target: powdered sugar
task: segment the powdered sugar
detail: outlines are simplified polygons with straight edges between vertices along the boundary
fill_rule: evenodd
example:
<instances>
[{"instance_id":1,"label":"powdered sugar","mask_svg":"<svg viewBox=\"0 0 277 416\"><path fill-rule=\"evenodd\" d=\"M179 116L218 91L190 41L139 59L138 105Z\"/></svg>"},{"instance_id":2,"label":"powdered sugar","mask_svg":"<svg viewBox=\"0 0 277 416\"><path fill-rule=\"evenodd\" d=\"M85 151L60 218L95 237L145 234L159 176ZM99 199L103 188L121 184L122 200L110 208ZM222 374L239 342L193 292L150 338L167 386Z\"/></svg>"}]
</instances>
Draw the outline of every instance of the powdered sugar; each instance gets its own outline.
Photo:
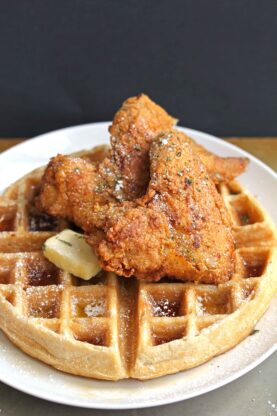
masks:
<instances>
[{"instance_id":1,"label":"powdered sugar","mask_svg":"<svg viewBox=\"0 0 277 416\"><path fill-rule=\"evenodd\" d=\"M105 312L105 308L103 303L101 304L95 304L91 303L91 304L86 305L84 309L84 313L89 317L95 317L103 315Z\"/></svg>"},{"instance_id":2,"label":"powdered sugar","mask_svg":"<svg viewBox=\"0 0 277 416\"><path fill-rule=\"evenodd\" d=\"M168 139L164 137L163 136L160 140L160 144L164 145L168 144Z\"/></svg>"},{"instance_id":3,"label":"powdered sugar","mask_svg":"<svg viewBox=\"0 0 277 416\"><path fill-rule=\"evenodd\" d=\"M73 296L71 300L71 312L73 316L80 317L98 317L105 316L106 312L106 301L103 299L98 299L90 300L89 303L86 303L85 300L80 299L75 296Z\"/></svg>"},{"instance_id":4,"label":"powdered sugar","mask_svg":"<svg viewBox=\"0 0 277 416\"><path fill-rule=\"evenodd\" d=\"M115 192L120 192L123 188L123 180L118 180L115 185Z\"/></svg>"}]
</instances>

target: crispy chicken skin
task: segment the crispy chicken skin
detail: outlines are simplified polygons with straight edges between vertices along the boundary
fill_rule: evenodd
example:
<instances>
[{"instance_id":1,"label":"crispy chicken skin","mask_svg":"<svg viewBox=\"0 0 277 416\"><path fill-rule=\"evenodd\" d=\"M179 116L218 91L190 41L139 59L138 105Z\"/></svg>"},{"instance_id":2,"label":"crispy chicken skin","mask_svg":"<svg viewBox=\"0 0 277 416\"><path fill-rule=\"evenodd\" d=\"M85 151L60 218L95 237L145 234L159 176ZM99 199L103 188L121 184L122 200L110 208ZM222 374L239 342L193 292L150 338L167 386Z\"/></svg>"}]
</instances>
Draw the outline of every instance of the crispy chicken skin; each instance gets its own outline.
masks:
<instances>
[{"instance_id":1,"label":"crispy chicken skin","mask_svg":"<svg viewBox=\"0 0 277 416\"><path fill-rule=\"evenodd\" d=\"M132 200L141 196L145 193L149 180L149 151L152 140L161 131L171 129L177 120L168 115L163 109L152 101L145 95L140 95L126 100L115 116L110 128L111 138L111 148L107 157L99 164L90 167L77 158L70 158L60 155L50 161L42 181L40 198L38 206L52 214L68 218L73 218L70 214L72 200L70 202L63 193L63 181L71 182L70 172L75 169L79 176L77 178L81 188L87 187L86 192L93 191L91 198L98 206L110 201ZM91 177L91 184L88 183L88 177ZM65 179L62 175L69 176ZM57 196L57 202L53 202Z\"/></svg>"},{"instance_id":2,"label":"crispy chicken skin","mask_svg":"<svg viewBox=\"0 0 277 416\"><path fill-rule=\"evenodd\" d=\"M79 182L81 187L85 186L81 177L93 176L91 187L87 186L91 190L96 190L97 195L90 197L101 205L111 201L122 201L133 200L145 194L150 177L150 170L149 151L151 143L158 133L172 129L177 120L168 115L164 110L145 95L141 95L127 99L115 116L110 128L111 138L111 148L107 157L95 168L91 167L85 172L81 161L71 162L75 167L81 163ZM59 155L51 161L43 178L39 206L53 215L68 217L67 213L70 209L71 200L67 209L63 200L64 212L56 207L63 198L61 185L62 179L59 169L63 170L66 159ZM244 158L223 158L215 155L196 143L183 133L179 133L191 146L201 159L215 183L222 181L229 181L244 171L248 161ZM55 194L59 198L52 208L52 201ZM58 195L54 188L56 184L60 191ZM71 169L68 165L66 169Z\"/></svg>"},{"instance_id":3,"label":"crispy chicken skin","mask_svg":"<svg viewBox=\"0 0 277 416\"><path fill-rule=\"evenodd\" d=\"M220 157L209 151L202 146L195 142L190 138L183 133L183 137L190 141L193 149L198 155L205 166L211 178L215 184L222 182L228 182L232 180L244 172L249 162L249 158L225 157Z\"/></svg>"},{"instance_id":4,"label":"crispy chicken skin","mask_svg":"<svg viewBox=\"0 0 277 416\"><path fill-rule=\"evenodd\" d=\"M159 106L152 101L147 95L141 94L141 95L127 99L115 115L113 122L109 130L111 134L112 157L122 173L124 180L125 199L130 200L142 196L145 192L149 179L149 151L152 140L157 134L171 129L176 124L177 119L171 117ZM210 152L187 136L183 132L182 134L185 140L189 141L193 149L197 153L204 164L215 183L223 182L227 182L233 179L244 171L248 163L248 158L220 157Z\"/></svg>"},{"instance_id":5,"label":"crispy chicken skin","mask_svg":"<svg viewBox=\"0 0 277 416\"><path fill-rule=\"evenodd\" d=\"M169 130L176 124L177 120L169 115L165 110L151 100L148 96L141 94L141 95L127 99L115 115L112 124L109 129L111 136L111 157L121 173L122 177L122 185L123 199L128 200L132 200L141 196L145 193L149 180L150 175L149 170L150 166L149 161L149 151L151 143L158 133Z\"/></svg>"},{"instance_id":6,"label":"crispy chicken skin","mask_svg":"<svg viewBox=\"0 0 277 416\"><path fill-rule=\"evenodd\" d=\"M106 163L95 165L81 158L58 155L50 161L43 177L41 184L40 194L37 200L37 207L51 215L61 217L70 220L85 230L90 226L91 214L94 211L99 210L109 202L117 202L113 194L115 177L112 174L109 182L103 180L104 172L108 169ZM109 175L106 175L105 179L109 180Z\"/></svg>"},{"instance_id":7,"label":"crispy chicken skin","mask_svg":"<svg viewBox=\"0 0 277 416\"><path fill-rule=\"evenodd\" d=\"M59 155L51 160L42 179L40 194L37 201L37 207L51 215L69 219L84 230L90 243L96 250L104 268L125 276L134 275L142 279L158 280L164 276L172 276L185 280L195 280L218 283L229 278L233 270L234 247L227 213L213 183L230 180L245 170L248 160L243 158L223 158L215 155L196 143L182 132L178 132L173 127L176 121L144 94L125 101L115 116L110 130L111 136L111 149L102 162L92 164L80 158ZM189 175L189 169L193 177L193 181ZM165 179L166 171L170 176ZM180 152L182 156L176 156Z\"/></svg>"},{"instance_id":8,"label":"crispy chicken skin","mask_svg":"<svg viewBox=\"0 0 277 416\"><path fill-rule=\"evenodd\" d=\"M219 283L229 279L234 270L234 244L228 214L216 189L199 157L177 131L160 135L152 144L150 153L151 163L151 178L146 195L132 202L124 202L120 204L109 204L100 212L92 214L92 221L94 225L86 240L94 247L103 268L127 277L133 275L140 279L151 280L159 280L165 276L173 277L183 280L199 281L209 283Z\"/></svg>"},{"instance_id":9,"label":"crispy chicken skin","mask_svg":"<svg viewBox=\"0 0 277 416\"><path fill-rule=\"evenodd\" d=\"M161 134L153 142L150 153L151 163L151 178L147 192L144 196L133 201L117 202L113 197L109 187L100 190L98 180L101 176L95 167L82 159L59 156L51 162L46 172L40 200L43 207L48 213L70 219L85 231L88 241L96 251L103 268L127 277L133 275L140 279L158 280L164 276L169 276L184 280L200 281L210 283L218 283L229 279L234 267L234 245L231 233L228 215L223 205L220 197L203 164L188 142L176 131Z\"/></svg>"}]
</instances>

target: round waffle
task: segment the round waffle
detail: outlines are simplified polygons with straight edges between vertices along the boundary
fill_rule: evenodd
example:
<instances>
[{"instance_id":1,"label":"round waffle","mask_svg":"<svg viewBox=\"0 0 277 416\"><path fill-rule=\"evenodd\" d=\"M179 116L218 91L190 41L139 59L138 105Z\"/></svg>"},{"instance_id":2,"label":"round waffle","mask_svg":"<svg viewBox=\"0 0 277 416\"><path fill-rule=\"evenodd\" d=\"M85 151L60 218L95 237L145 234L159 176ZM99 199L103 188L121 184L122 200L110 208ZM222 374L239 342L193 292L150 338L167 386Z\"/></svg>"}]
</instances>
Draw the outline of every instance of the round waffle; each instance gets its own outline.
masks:
<instances>
[{"instance_id":1,"label":"round waffle","mask_svg":"<svg viewBox=\"0 0 277 416\"><path fill-rule=\"evenodd\" d=\"M236 247L236 271L231 280L218 286L162 280L156 284L121 278L111 273L101 273L89 281L83 281L57 268L45 259L42 252L42 245L46 239L63 229L73 225L38 212L34 205L34 198L38 190L43 168L29 174L8 188L0 199L0 327L14 344L30 355L65 372L93 378L116 380L130 377L142 379L148 379L194 367L231 348L251 333L256 323L264 313L277 289L277 249L275 229L268 215L252 195L236 182L220 185L218 189L232 218ZM104 147L82 155L93 161L101 160L107 152Z\"/></svg>"}]
</instances>

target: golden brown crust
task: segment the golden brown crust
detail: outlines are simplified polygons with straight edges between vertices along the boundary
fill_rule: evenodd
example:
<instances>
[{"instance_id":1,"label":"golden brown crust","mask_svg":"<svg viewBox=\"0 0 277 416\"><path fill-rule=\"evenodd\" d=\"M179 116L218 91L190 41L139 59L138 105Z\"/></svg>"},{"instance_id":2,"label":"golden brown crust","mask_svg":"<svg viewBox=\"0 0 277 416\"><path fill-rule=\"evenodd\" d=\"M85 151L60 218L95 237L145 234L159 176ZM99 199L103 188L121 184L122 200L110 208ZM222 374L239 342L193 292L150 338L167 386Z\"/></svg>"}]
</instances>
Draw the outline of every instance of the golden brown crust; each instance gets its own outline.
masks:
<instances>
[{"instance_id":1,"label":"golden brown crust","mask_svg":"<svg viewBox=\"0 0 277 416\"><path fill-rule=\"evenodd\" d=\"M151 143L158 133L169 130L174 126L177 120L169 115L165 110L155 103L146 94L141 94L137 96L129 98L125 101L114 117L113 122L109 129L111 136L111 144L112 148L111 155L115 163L119 168L122 175L125 200L132 200L141 196L145 193L149 180L149 151Z\"/></svg>"},{"instance_id":2,"label":"golden brown crust","mask_svg":"<svg viewBox=\"0 0 277 416\"><path fill-rule=\"evenodd\" d=\"M99 191L101 204L108 201L133 200L142 196L146 191L150 176L150 165L149 152L151 144L158 133L172 129L177 120L172 117L163 109L142 93L141 95L127 99L115 115L113 122L109 129L111 134L111 148L109 154L97 165L97 169L88 169L88 174L82 171L80 177L81 181L83 174L87 176L91 173L91 181ZM222 158L208 151L183 133L179 133L191 146L201 159L215 183L223 181L229 181L243 172L248 164L247 158ZM61 190L61 183L64 179L59 177L58 170L63 168L62 155L51 160L49 167L50 172L45 174L43 181L42 191L41 206L47 211L49 204L47 198L52 203L54 196L60 198L53 186L57 177L57 185ZM64 206L64 217L70 207ZM59 213L54 214L54 210L52 215L63 215Z\"/></svg>"},{"instance_id":3,"label":"golden brown crust","mask_svg":"<svg viewBox=\"0 0 277 416\"><path fill-rule=\"evenodd\" d=\"M90 224L91 212L98 207L105 205L110 201L117 202L113 192L116 185L116 180L114 176L109 174L108 166L109 159L105 159L100 166L96 166L81 158L59 155L54 158L52 158L43 176L41 183L40 194L37 202L37 206L51 215L59 217L65 218L86 229ZM104 174L105 170L108 174Z\"/></svg>"},{"instance_id":4,"label":"golden brown crust","mask_svg":"<svg viewBox=\"0 0 277 416\"><path fill-rule=\"evenodd\" d=\"M151 160L151 178L147 193L143 198L136 200L131 203L111 204L98 214L92 215L92 220L96 228L88 237L88 242L92 244L104 269L127 277L133 275L140 279L151 280L158 280L165 276L169 276L184 280L200 281L210 283L218 283L228 280L232 275L234 268L234 244L231 232L230 219L214 184L210 179L204 166L190 146L176 130L161 135L153 142L150 154Z\"/></svg>"},{"instance_id":5,"label":"golden brown crust","mask_svg":"<svg viewBox=\"0 0 277 416\"><path fill-rule=\"evenodd\" d=\"M147 96L147 95L141 94L136 97L132 97L126 100L115 116L112 124L109 130L111 134L112 157L121 172L124 179L123 187L125 190L125 200L132 200L144 194L149 181L149 152L152 141L158 134L172 129L176 123L177 119L172 118L166 111L155 103ZM204 164L215 183L228 182L243 173L249 162L247 158L224 157L220 157L210 152L183 133L181 133L184 139L189 142L193 149L198 155Z\"/></svg>"},{"instance_id":6,"label":"golden brown crust","mask_svg":"<svg viewBox=\"0 0 277 416\"><path fill-rule=\"evenodd\" d=\"M112 191L116 188L113 175L106 175L106 186L100 189L106 169L105 161L98 169L93 165L79 158L72 158L60 155L51 161L44 175L40 200L41 205L49 214L66 218L83 228L88 235L88 242L92 244L98 255L103 268L127 277L133 275L140 279L157 280L164 276L170 276L183 280L193 280L218 283L229 279L233 271L234 249L228 216L214 185L200 160L182 134L174 130L158 137L152 144L151 157L151 179L147 193L143 198L130 202L117 202Z\"/></svg>"},{"instance_id":7,"label":"golden brown crust","mask_svg":"<svg viewBox=\"0 0 277 416\"><path fill-rule=\"evenodd\" d=\"M221 182L229 182L244 172L249 162L249 158L235 157L220 157L209 151L202 146L195 142L189 139L194 150L198 155L206 167L213 181L217 184Z\"/></svg>"},{"instance_id":8,"label":"golden brown crust","mask_svg":"<svg viewBox=\"0 0 277 416\"><path fill-rule=\"evenodd\" d=\"M245 159L235 158L221 158L209 152L182 133L171 129L176 120L143 94L126 100L115 116L111 128L111 149L109 154L100 164L92 165L83 160L59 155L51 161L43 178L41 192L38 206L48 213L73 221L88 234L90 243L95 247L104 268L126 276L133 274L139 278L157 280L165 275L208 282L228 280L232 273L233 267L230 231L230 227L224 207L210 179L217 183L223 180L228 180L243 170L247 163ZM168 183L162 179L157 169L167 170L167 165L171 166L173 180L176 184L181 182L180 173L173 165L179 159L174 155L171 165L163 156L159 157L159 147L152 159L152 177L149 189L144 197L150 177L150 160L149 153L151 146L155 149L155 137L162 131L170 130L172 135L177 138L179 146L189 149L186 156L189 160L181 160L182 170L187 163L195 174L195 180L193 186L186 185L186 193L182 201L177 195L177 188L171 187L170 191L165 190ZM141 252L150 251L155 260L152 267L145 265L151 262L151 255L143 260L141 255L136 261L136 255L131 261L131 254L136 252L135 247L127 249L127 245L136 240L142 245L142 241L134 233L136 226L141 229L143 223L144 229L145 248ZM172 222L179 222L179 217L186 218L188 223L183 226L183 232L178 231L177 242L172 242ZM150 198L161 198L169 213L161 211L161 203L152 203ZM201 252L200 245L208 252L204 265L203 255L197 256ZM159 190L155 189L154 175L159 176ZM132 231L129 237L122 233L123 226ZM208 191L203 188L203 171L205 173ZM183 254L176 250L177 243L188 253ZM212 230L218 231L219 243L215 239ZM206 220L201 220L197 209L206 213L201 216ZM130 228L130 218L136 219ZM156 224L163 225L158 232ZM164 261L164 255L168 255L168 262ZM117 223L115 230L111 219ZM171 267L164 266L171 260ZM162 255L157 253L162 246ZM155 158L160 161L158 166L155 162ZM219 233L220 226L225 232ZM225 265L219 273L218 268ZM208 204L211 199L213 204ZM148 211L144 213L146 206Z\"/></svg>"}]
</instances>

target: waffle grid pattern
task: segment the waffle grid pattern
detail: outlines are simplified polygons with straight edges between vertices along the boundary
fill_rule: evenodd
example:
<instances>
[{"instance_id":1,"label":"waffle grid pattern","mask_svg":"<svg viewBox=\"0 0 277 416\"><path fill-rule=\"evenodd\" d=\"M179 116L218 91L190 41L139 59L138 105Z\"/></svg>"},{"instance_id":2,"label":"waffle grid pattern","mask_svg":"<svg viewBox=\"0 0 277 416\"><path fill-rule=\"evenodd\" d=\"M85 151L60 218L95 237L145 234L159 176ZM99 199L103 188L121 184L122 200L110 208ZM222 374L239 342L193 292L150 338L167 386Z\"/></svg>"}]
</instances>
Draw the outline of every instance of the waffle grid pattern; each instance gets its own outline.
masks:
<instances>
[{"instance_id":1,"label":"waffle grid pattern","mask_svg":"<svg viewBox=\"0 0 277 416\"><path fill-rule=\"evenodd\" d=\"M245 302L252 300L260 286L260 278L265 273L274 239L274 235L268 226L267 218L264 217L264 213L257 204L253 205L253 199L250 199L246 191L237 182L232 182L227 185L223 184L218 186L218 191L222 196L230 213L237 245L236 254L236 270L231 280L218 286L201 284L197 285L189 283L152 283L139 282L139 325L141 349L151 345L155 346L185 337L192 338L198 335L204 329L233 313ZM245 247L244 243L247 235L247 242ZM262 238L267 235L266 241Z\"/></svg>"},{"instance_id":2,"label":"waffle grid pattern","mask_svg":"<svg viewBox=\"0 0 277 416\"><path fill-rule=\"evenodd\" d=\"M188 283L165 280L157 283L137 282L131 279L127 283L113 274L100 272L99 276L86 282L58 269L44 258L42 251L42 245L46 239L69 225L64 221L58 221L38 212L34 207L34 198L37 192L43 170L39 169L11 186L0 198L0 296L13 306L18 316L27 318L39 328L43 328L50 332L100 351L104 348L120 356L121 369L113 373L112 379L127 377L147 378L175 371L170 369L149 372L150 365L145 373L136 370L137 362L149 352L156 350L179 340L193 340L230 316L243 305L255 299L271 260L273 248L276 244L273 227L269 226L270 220L265 212L247 191L235 182L225 185L220 185L218 189L231 216L236 243L236 271L231 280L218 286ZM97 373L94 377L109 378L109 373L104 376ZM98 150L97 157L105 155L102 150ZM60 367L56 362L48 361L53 365ZM91 160L95 160L95 156L92 152ZM70 366L64 370L71 372ZM126 286L129 292L126 297Z\"/></svg>"},{"instance_id":3,"label":"waffle grid pattern","mask_svg":"<svg viewBox=\"0 0 277 416\"><path fill-rule=\"evenodd\" d=\"M59 334L84 342L98 346L113 347L118 344L118 298L118 280L112 273L103 273L89 282L85 282L59 269L49 262L42 254L42 246L45 240L70 225L66 221L54 219L37 211L34 205L34 199L37 193L43 169L38 169L6 190L4 194L0 199L0 292L15 308L22 317L28 317L38 324ZM106 153L106 146L100 146L93 152L81 152L81 156L94 162L103 158Z\"/></svg>"},{"instance_id":4,"label":"waffle grid pattern","mask_svg":"<svg viewBox=\"0 0 277 416\"><path fill-rule=\"evenodd\" d=\"M58 269L46 260L41 253L16 254L0 254L0 292L17 310L21 317L27 317L38 324L67 337L71 337L76 340L96 345L109 347L116 344L118 336L117 321L117 278L112 274L108 274L95 284L84 286L79 286L79 280L69 274Z\"/></svg>"}]
</instances>

